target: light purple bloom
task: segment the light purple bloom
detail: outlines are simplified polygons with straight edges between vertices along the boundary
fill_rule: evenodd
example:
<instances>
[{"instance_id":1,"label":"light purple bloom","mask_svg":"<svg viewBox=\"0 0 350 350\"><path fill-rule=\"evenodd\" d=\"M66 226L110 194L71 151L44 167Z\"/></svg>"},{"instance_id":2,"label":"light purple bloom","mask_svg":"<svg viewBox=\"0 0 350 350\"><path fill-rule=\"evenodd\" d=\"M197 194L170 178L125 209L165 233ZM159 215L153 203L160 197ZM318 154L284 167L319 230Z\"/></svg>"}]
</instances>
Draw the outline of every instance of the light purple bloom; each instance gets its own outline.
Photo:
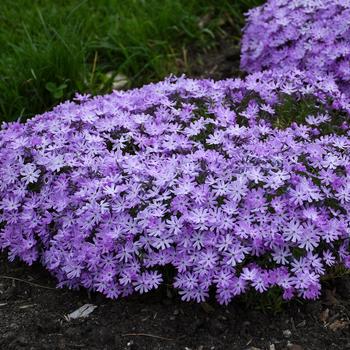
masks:
<instances>
[{"instance_id":1,"label":"light purple bloom","mask_svg":"<svg viewBox=\"0 0 350 350\"><path fill-rule=\"evenodd\" d=\"M246 25L243 30L241 62L241 68L249 73L256 72L266 69L281 69L286 72L296 68L319 74L330 75L334 77L345 94L350 94L350 1L332 0L302 1L298 0L268 0L264 5L251 9L247 14ZM337 88L334 82L329 81L327 89L332 92ZM285 85L285 91L292 91L292 87ZM313 117L317 120L317 116Z\"/></svg>"},{"instance_id":2,"label":"light purple bloom","mask_svg":"<svg viewBox=\"0 0 350 350\"><path fill-rule=\"evenodd\" d=\"M111 298L127 296L133 292L146 293L163 283L162 271L172 265L175 275L173 283L183 300L205 301L214 286L218 302L226 304L235 297L252 289L262 293L277 285L287 300L297 295L307 298L316 298L320 292L320 279L335 263L349 266L350 200L350 148L348 120L350 106L330 77L312 75L294 69L287 75L277 71L258 72L241 79L219 81L172 78L129 91L116 91L109 95L93 97L77 95L76 102L67 102L25 123L4 123L0 132L0 248L8 252L9 259L19 258L30 264L38 260L58 279L59 285L74 288L81 286L98 291ZM282 120L283 107L289 100L297 110L289 112L291 120L298 117L297 107L310 98L317 102L318 109L309 111L303 119L290 124Z\"/></svg>"}]
</instances>

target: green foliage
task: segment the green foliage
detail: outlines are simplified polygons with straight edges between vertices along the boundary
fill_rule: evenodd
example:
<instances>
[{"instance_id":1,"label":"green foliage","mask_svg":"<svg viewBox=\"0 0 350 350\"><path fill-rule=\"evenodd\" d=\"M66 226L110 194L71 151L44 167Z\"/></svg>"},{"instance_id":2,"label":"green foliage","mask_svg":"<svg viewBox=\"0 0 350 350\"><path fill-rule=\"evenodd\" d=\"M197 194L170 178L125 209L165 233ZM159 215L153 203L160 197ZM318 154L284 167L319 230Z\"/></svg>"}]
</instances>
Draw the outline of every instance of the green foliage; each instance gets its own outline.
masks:
<instances>
[{"instance_id":1,"label":"green foliage","mask_svg":"<svg viewBox=\"0 0 350 350\"><path fill-rule=\"evenodd\" d=\"M0 5L0 43L1 47L0 60L0 120L14 120L21 116L23 119L44 111L61 101L72 97L75 91L99 94L110 91L113 84L113 77L120 73L128 77L128 86L136 86L159 79L172 73L178 74L184 72L189 73L187 52L189 47L208 48L215 46L217 37L230 25L237 34L231 39L237 42L244 19L242 14L250 8L259 4L262 0L241 0L233 2L228 0L211 1L207 0L54 0L1 0Z\"/></svg>"},{"instance_id":2,"label":"green foliage","mask_svg":"<svg viewBox=\"0 0 350 350\"><path fill-rule=\"evenodd\" d=\"M325 111L320 107L320 104L315 97L304 98L299 101L295 101L291 96L284 95L282 99L283 103L279 104L276 109L276 114L278 118L275 122L275 126L282 128L284 128L290 125L292 121L296 122L297 124L301 124L305 123L306 118L310 115L316 115Z\"/></svg>"},{"instance_id":3,"label":"green foliage","mask_svg":"<svg viewBox=\"0 0 350 350\"><path fill-rule=\"evenodd\" d=\"M244 306L248 309L252 309L259 310L265 313L277 314L283 311L284 305L289 303L287 301L283 300L281 288L277 287L274 287L263 293L260 293L253 289L250 290L239 298Z\"/></svg>"},{"instance_id":4,"label":"green foliage","mask_svg":"<svg viewBox=\"0 0 350 350\"><path fill-rule=\"evenodd\" d=\"M64 94L64 90L67 88L67 84L63 83L64 84L56 85L56 84L52 82L49 82L45 84L46 89L49 91L54 99L58 100L62 98Z\"/></svg>"},{"instance_id":5,"label":"green foliage","mask_svg":"<svg viewBox=\"0 0 350 350\"><path fill-rule=\"evenodd\" d=\"M338 264L333 266L329 269L329 270L327 274L321 277L321 281L324 283L326 283L330 281L334 281L335 279L344 278L350 275L350 270L343 266Z\"/></svg>"}]
</instances>

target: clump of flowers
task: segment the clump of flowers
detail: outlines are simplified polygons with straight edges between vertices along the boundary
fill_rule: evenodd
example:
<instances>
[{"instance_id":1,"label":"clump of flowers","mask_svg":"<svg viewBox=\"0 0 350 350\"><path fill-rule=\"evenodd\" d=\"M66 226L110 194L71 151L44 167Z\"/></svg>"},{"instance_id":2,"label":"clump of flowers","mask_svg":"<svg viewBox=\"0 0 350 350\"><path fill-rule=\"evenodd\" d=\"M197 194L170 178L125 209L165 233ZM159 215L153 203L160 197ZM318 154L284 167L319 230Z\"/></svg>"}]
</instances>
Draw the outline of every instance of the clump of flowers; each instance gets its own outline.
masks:
<instances>
[{"instance_id":1,"label":"clump of flowers","mask_svg":"<svg viewBox=\"0 0 350 350\"><path fill-rule=\"evenodd\" d=\"M286 76L277 72L255 73L244 79L217 81L173 78L126 92L116 91L109 95L93 97L77 95L76 102L66 102L24 124L16 123L3 124L0 134L0 247L8 252L10 259L17 257L30 264L39 259L57 278L61 286L76 287L80 286L99 291L112 299L135 292L144 293L162 284L164 270L171 269L174 276L173 284L184 300L204 301L213 286L219 303L227 303L234 297L253 289L261 293L278 286L287 300L297 295L306 298L316 298L320 293L320 279L329 267L339 264L350 268L349 235L350 225L350 145L347 118L349 107L330 78L314 77L295 70Z\"/></svg>"},{"instance_id":2,"label":"clump of flowers","mask_svg":"<svg viewBox=\"0 0 350 350\"><path fill-rule=\"evenodd\" d=\"M350 94L350 2L346 0L314 0L310 1L294 0L268 0L266 4L250 10L247 15L247 23L243 31L241 65L242 69L249 72L278 68L287 71L293 68L317 72L317 74L330 74L335 77L342 90L346 93Z\"/></svg>"}]
</instances>

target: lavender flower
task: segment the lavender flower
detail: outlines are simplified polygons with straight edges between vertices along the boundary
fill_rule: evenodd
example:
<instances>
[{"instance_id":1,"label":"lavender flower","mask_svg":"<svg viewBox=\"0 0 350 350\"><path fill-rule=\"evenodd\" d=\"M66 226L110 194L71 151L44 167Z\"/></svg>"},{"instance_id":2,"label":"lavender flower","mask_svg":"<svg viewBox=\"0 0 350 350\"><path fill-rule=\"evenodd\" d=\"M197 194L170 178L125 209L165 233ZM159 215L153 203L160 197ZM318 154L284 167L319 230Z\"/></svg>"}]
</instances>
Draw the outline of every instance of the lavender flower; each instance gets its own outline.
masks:
<instances>
[{"instance_id":1,"label":"lavender flower","mask_svg":"<svg viewBox=\"0 0 350 350\"><path fill-rule=\"evenodd\" d=\"M208 296L210 287L215 286L219 303L227 303L234 297L253 289L261 293L278 286L287 300L297 295L306 298L316 298L320 292L320 279L330 266L338 264L349 265L350 151L348 120L349 105L330 77L320 77L295 70L286 75L277 71L252 74L244 80L237 79L220 81L173 78L126 92L116 91L109 95L93 97L77 95L76 102L66 102L24 124L16 123L3 124L0 133L0 248L8 252L10 260L19 258L30 264L38 259L58 279L59 285L73 288L81 286L98 291L111 298L123 297L135 292L144 293L162 284L162 271L170 265L175 269L174 286L184 300L204 301Z\"/></svg>"},{"instance_id":2,"label":"lavender flower","mask_svg":"<svg viewBox=\"0 0 350 350\"><path fill-rule=\"evenodd\" d=\"M250 10L247 14L247 24L243 30L241 66L246 72L255 72L264 69L273 69L278 68L286 71L296 68L321 74L328 74L332 75L345 93L350 94L350 2L346 0L322 0L312 1L290 0L268 0L264 5Z\"/></svg>"}]
</instances>

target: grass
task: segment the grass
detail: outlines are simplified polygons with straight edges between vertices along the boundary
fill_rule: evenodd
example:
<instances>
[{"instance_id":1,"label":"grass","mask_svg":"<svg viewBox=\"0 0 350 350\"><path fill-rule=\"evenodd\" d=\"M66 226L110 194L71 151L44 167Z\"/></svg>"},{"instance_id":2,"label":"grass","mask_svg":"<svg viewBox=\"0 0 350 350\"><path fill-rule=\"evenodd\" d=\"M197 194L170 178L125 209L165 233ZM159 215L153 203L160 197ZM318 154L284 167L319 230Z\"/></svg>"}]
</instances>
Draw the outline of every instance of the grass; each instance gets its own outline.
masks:
<instances>
[{"instance_id":1,"label":"grass","mask_svg":"<svg viewBox=\"0 0 350 350\"><path fill-rule=\"evenodd\" d=\"M243 13L250 8L259 4L262 0L219 0L215 1L207 0L62 0L1 0L0 5L0 43L1 47L0 60L0 121L22 120L49 109L60 101L71 98L75 91L98 94L110 91L116 75L121 74L127 77L128 87L135 86L160 79L170 74L189 73L187 52L189 47L196 47L204 50L215 46L218 37L229 25L233 41L239 41L239 31L244 22Z\"/></svg>"}]
</instances>

